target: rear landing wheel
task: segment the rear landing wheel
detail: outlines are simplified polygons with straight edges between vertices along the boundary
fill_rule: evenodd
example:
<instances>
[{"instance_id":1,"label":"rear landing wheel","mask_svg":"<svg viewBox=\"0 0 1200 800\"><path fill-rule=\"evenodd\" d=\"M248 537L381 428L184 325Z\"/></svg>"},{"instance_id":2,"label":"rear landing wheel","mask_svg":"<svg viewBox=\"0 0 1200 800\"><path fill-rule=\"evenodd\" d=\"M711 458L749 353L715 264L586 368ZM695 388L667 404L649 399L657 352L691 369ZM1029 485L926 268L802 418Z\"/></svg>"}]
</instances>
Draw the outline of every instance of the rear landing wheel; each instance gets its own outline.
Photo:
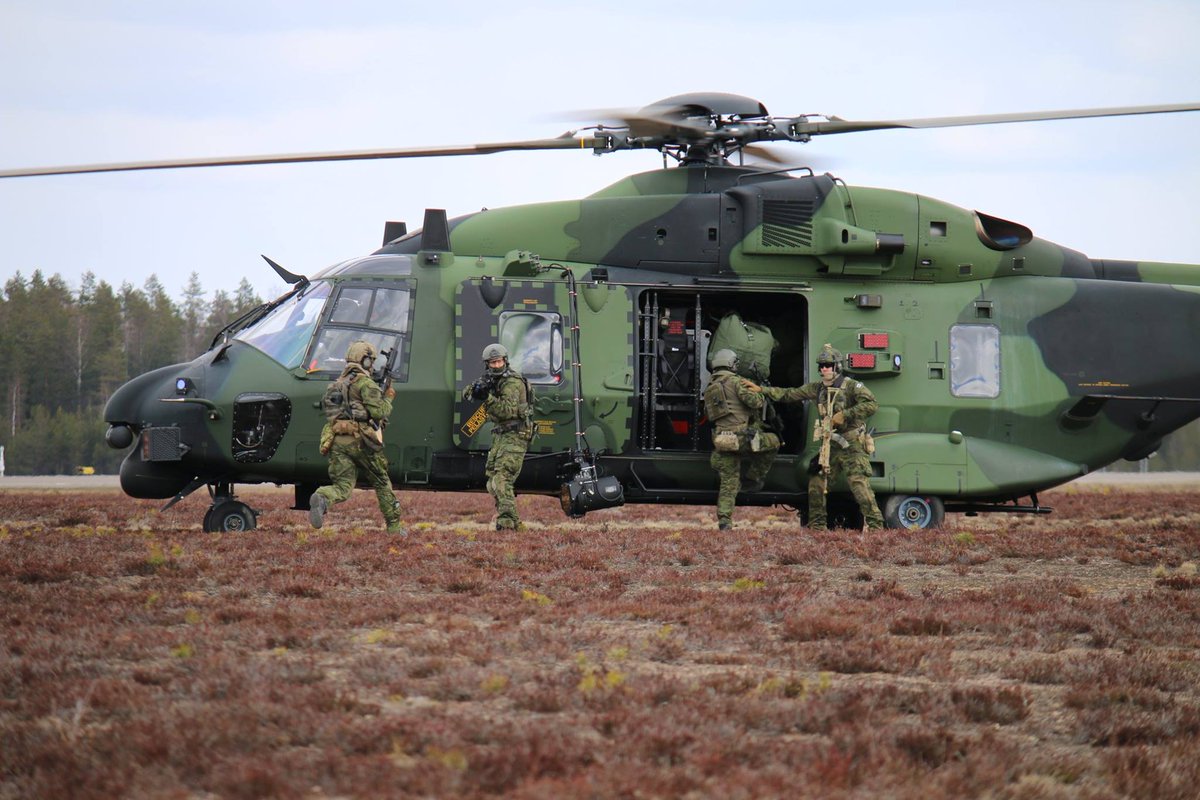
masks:
<instances>
[{"instance_id":1,"label":"rear landing wheel","mask_svg":"<svg viewBox=\"0 0 1200 800\"><path fill-rule=\"evenodd\" d=\"M944 505L939 498L932 496L893 495L887 498L883 510L884 523L887 528L927 529L940 527L944 519Z\"/></svg>"},{"instance_id":2,"label":"rear landing wheel","mask_svg":"<svg viewBox=\"0 0 1200 800\"><path fill-rule=\"evenodd\" d=\"M216 503L209 509L205 516L203 526L205 532L241 532L255 529L257 525L257 513L247 505L239 501L233 500L225 500Z\"/></svg>"}]
</instances>

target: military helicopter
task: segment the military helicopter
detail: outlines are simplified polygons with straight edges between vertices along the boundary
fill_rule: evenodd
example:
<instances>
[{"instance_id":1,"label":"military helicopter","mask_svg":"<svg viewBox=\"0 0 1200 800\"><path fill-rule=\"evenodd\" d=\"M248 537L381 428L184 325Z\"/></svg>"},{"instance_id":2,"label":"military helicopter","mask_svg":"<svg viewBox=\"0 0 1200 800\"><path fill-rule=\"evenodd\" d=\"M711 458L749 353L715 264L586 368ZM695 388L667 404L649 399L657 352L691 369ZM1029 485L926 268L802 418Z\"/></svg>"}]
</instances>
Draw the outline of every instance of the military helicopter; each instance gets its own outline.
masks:
<instances>
[{"instance_id":1,"label":"military helicopter","mask_svg":"<svg viewBox=\"0 0 1200 800\"><path fill-rule=\"evenodd\" d=\"M444 209L427 209L419 231L387 221L380 249L305 277L267 260L292 290L227 325L199 358L134 377L111 397L105 411L110 446L131 449L120 470L121 487L131 497L178 501L206 486L212 501L203 520L205 531L253 529L258 513L235 496L236 484L294 484L296 510L326 478L326 461L318 452L323 388L341 371L348 343L365 338L385 353L397 396L384 448L397 489L480 491L490 434L477 403L460 400L459 390L479 375L484 345L499 340L535 388L537 429L517 489L558 496L567 515L578 516L625 503L715 503L717 478L709 466L711 439L701 400L711 348L722 327L772 344L754 363L754 378L789 387L813 379L815 352L828 342L844 354L843 371L866 383L878 398L872 483L889 527L936 528L948 512L1047 512L1036 494L1120 459L1138 460L1156 451L1165 436L1200 416L1200 353L1190 346L1200 325L1200 265L1098 260L1042 239L1021 224L911 193L851 186L831 174L767 163L761 142L808 142L817 135L1200 110L1198 103L900 120L852 121L824 115L772 116L758 100L732 94L696 93L670 97L634 112L605 112L604 122L554 138L460 146L123 163L1 171L0 177L229 165L488 154L516 150L661 151L664 168L633 175L582 199L486 210L449 219ZM815 451L812 408L786 405L775 416L785 444L763 487L738 497L739 504L791 504L804 516L808 465ZM831 522L861 524L844 484L830 495Z\"/></svg>"}]
</instances>

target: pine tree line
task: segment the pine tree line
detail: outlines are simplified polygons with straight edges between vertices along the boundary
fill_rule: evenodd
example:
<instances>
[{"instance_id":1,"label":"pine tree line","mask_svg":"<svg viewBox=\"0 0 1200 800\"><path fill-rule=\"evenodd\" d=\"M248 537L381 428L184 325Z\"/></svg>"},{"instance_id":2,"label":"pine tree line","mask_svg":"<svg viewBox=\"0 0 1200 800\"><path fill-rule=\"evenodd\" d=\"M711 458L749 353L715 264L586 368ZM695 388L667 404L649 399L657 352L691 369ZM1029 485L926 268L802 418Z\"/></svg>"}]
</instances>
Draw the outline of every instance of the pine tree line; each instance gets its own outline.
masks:
<instances>
[{"instance_id":1,"label":"pine tree line","mask_svg":"<svg viewBox=\"0 0 1200 800\"><path fill-rule=\"evenodd\" d=\"M125 454L105 445L102 412L109 396L128 379L158 367L190 360L204 351L217 332L236 317L263 302L244 277L233 295L220 289L207 298L197 273L192 272L180 303L171 300L157 276L152 275L140 289L124 282L117 290L88 271L75 292L59 274L48 278L36 270L28 280L19 272L5 283L0 303L0 445L4 445L5 474L65 474L90 465L98 472L116 473Z\"/></svg>"}]
</instances>

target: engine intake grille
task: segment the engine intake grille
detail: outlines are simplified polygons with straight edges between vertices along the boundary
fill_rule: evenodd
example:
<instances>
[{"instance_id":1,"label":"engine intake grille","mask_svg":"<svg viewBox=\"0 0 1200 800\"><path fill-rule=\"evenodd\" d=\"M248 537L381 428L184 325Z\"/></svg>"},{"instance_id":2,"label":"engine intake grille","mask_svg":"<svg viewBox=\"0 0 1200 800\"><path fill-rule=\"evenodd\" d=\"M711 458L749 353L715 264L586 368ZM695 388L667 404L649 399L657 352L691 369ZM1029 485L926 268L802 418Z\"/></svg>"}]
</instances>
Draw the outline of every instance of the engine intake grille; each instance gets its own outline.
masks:
<instances>
[{"instance_id":1,"label":"engine intake grille","mask_svg":"<svg viewBox=\"0 0 1200 800\"><path fill-rule=\"evenodd\" d=\"M762 200L762 225L761 242L763 247L795 249L811 249L813 239L812 220L816 205L810 200Z\"/></svg>"}]
</instances>

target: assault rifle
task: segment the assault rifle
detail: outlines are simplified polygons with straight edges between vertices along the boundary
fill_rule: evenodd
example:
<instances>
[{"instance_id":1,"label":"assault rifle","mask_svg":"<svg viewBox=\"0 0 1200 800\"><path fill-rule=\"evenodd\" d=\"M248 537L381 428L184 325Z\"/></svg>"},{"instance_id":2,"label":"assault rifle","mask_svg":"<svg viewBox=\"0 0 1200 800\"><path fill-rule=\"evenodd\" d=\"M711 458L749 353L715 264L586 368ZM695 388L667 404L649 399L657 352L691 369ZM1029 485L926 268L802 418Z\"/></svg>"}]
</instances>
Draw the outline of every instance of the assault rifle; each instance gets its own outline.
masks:
<instances>
[{"instance_id":1,"label":"assault rifle","mask_svg":"<svg viewBox=\"0 0 1200 800\"><path fill-rule=\"evenodd\" d=\"M810 465L811 474L829 475L830 465L831 447L834 435L833 420L836 399L841 390L830 387L826 390L826 408L818 410L819 414L817 423L814 429L814 441L820 442L820 449L814 465ZM828 493L828 482L826 482L824 493Z\"/></svg>"},{"instance_id":2,"label":"assault rifle","mask_svg":"<svg viewBox=\"0 0 1200 800\"><path fill-rule=\"evenodd\" d=\"M390 350L382 351L381 354L384 358L384 363L381 388L385 395L392 386L393 376L392 372L397 354L398 345L394 345Z\"/></svg>"},{"instance_id":3,"label":"assault rifle","mask_svg":"<svg viewBox=\"0 0 1200 800\"><path fill-rule=\"evenodd\" d=\"M398 347L394 345L390 350L380 352L384 359L383 371L381 376L371 376L377 380L382 379L381 390L385 397L392 386L393 377L392 372ZM381 420L370 420L371 430L370 435L376 445L376 449L382 449L383 443L383 433L387 426L389 420L385 418Z\"/></svg>"},{"instance_id":4,"label":"assault rifle","mask_svg":"<svg viewBox=\"0 0 1200 800\"><path fill-rule=\"evenodd\" d=\"M487 371L470 386L470 395L472 399L481 401L485 399L496 392L497 387L498 377L490 373L490 371Z\"/></svg>"},{"instance_id":5,"label":"assault rifle","mask_svg":"<svg viewBox=\"0 0 1200 800\"><path fill-rule=\"evenodd\" d=\"M828 475L830 470L830 461L832 437L833 433L832 418L829 414L818 420L814 438L820 441L820 447L817 459L817 474Z\"/></svg>"}]
</instances>

